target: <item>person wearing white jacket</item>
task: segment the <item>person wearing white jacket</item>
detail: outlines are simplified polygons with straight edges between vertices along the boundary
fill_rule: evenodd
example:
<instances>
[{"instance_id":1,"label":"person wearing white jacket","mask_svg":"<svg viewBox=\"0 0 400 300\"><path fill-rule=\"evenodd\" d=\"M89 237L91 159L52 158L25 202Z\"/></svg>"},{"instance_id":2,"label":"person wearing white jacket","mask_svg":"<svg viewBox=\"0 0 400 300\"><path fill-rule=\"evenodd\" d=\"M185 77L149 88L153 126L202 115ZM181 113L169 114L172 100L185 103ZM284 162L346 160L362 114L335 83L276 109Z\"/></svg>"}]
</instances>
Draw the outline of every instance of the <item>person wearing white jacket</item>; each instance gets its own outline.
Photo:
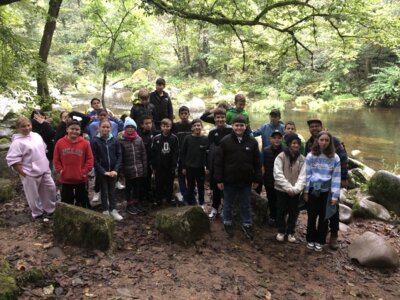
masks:
<instances>
[{"instance_id":1,"label":"person wearing white jacket","mask_svg":"<svg viewBox=\"0 0 400 300\"><path fill-rule=\"evenodd\" d=\"M287 147L284 151L277 156L274 163L274 168L273 172L274 176L274 187L277 197L277 220L278 233L276 238L279 242L283 242L286 234L289 242L295 242L295 227L298 215L298 204L300 195L304 188L306 183L306 171L305 158L300 153L301 140L297 134L292 133L285 136L285 140ZM286 215L288 215L287 222L286 221Z\"/></svg>"}]
</instances>

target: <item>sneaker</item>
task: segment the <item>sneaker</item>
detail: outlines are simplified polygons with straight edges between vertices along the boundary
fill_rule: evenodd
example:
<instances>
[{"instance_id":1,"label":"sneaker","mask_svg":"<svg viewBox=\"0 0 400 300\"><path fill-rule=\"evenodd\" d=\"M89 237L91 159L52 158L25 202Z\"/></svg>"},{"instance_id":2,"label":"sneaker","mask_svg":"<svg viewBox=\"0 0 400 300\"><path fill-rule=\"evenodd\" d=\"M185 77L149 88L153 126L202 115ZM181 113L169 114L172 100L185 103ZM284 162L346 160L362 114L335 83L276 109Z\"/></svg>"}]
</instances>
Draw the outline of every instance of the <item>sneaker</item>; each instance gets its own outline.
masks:
<instances>
[{"instance_id":1,"label":"sneaker","mask_svg":"<svg viewBox=\"0 0 400 300\"><path fill-rule=\"evenodd\" d=\"M218 212L215 208L212 208L212 209L209 215L207 216L211 219L213 219L217 216Z\"/></svg>"},{"instance_id":2,"label":"sneaker","mask_svg":"<svg viewBox=\"0 0 400 300\"><path fill-rule=\"evenodd\" d=\"M93 207L97 206L101 204L100 197L100 192L94 192L92 200L90 201L90 205Z\"/></svg>"},{"instance_id":3,"label":"sneaker","mask_svg":"<svg viewBox=\"0 0 400 300\"><path fill-rule=\"evenodd\" d=\"M314 245L314 250L317 252L321 252L322 250L322 246L320 245L322 244L316 243Z\"/></svg>"},{"instance_id":4,"label":"sneaker","mask_svg":"<svg viewBox=\"0 0 400 300\"><path fill-rule=\"evenodd\" d=\"M132 215L136 215L140 213L138 209L134 206L133 205L129 205L126 209L126 212Z\"/></svg>"},{"instance_id":5,"label":"sneaker","mask_svg":"<svg viewBox=\"0 0 400 300\"><path fill-rule=\"evenodd\" d=\"M295 241L296 243L296 239L294 235L293 234L289 234L288 237L288 242L294 243Z\"/></svg>"},{"instance_id":6,"label":"sneaker","mask_svg":"<svg viewBox=\"0 0 400 300\"><path fill-rule=\"evenodd\" d=\"M115 186L116 188L116 189L120 190L125 189L125 186L119 181L117 181Z\"/></svg>"},{"instance_id":7,"label":"sneaker","mask_svg":"<svg viewBox=\"0 0 400 300\"><path fill-rule=\"evenodd\" d=\"M113 219L117 221L119 221L123 220L123 217L118 213L119 212L115 209L111 211L110 214Z\"/></svg>"},{"instance_id":8,"label":"sneaker","mask_svg":"<svg viewBox=\"0 0 400 300\"><path fill-rule=\"evenodd\" d=\"M110 216L110 212L108 211L103 211L102 214L109 216Z\"/></svg>"},{"instance_id":9,"label":"sneaker","mask_svg":"<svg viewBox=\"0 0 400 300\"><path fill-rule=\"evenodd\" d=\"M246 238L251 239L255 238L254 237L254 232L253 227L252 225L242 224L241 228L246 237Z\"/></svg>"},{"instance_id":10,"label":"sneaker","mask_svg":"<svg viewBox=\"0 0 400 300\"><path fill-rule=\"evenodd\" d=\"M335 251L338 250L339 246L338 242L338 238L336 237L332 237L331 235L329 242L329 247L330 249Z\"/></svg>"},{"instance_id":11,"label":"sneaker","mask_svg":"<svg viewBox=\"0 0 400 300\"><path fill-rule=\"evenodd\" d=\"M308 242L307 244L307 248L311 250L314 250L315 244L314 242Z\"/></svg>"},{"instance_id":12,"label":"sneaker","mask_svg":"<svg viewBox=\"0 0 400 300\"><path fill-rule=\"evenodd\" d=\"M224 228L226 232L227 233L229 238L232 238L234 235L234 229L232 225L233 224L225 224L224 222Z\"/></svg>"},{"instance_id":13,"label":"sneaker","mask_svg":"<svg viewBox=\"0 0 400 300\"><path fill-rule=\"evenodd\" d=\"M282 233L278 233L276 237L276 240L280 242L284 242L285 235Z\"/></svg>"}]
</instances>

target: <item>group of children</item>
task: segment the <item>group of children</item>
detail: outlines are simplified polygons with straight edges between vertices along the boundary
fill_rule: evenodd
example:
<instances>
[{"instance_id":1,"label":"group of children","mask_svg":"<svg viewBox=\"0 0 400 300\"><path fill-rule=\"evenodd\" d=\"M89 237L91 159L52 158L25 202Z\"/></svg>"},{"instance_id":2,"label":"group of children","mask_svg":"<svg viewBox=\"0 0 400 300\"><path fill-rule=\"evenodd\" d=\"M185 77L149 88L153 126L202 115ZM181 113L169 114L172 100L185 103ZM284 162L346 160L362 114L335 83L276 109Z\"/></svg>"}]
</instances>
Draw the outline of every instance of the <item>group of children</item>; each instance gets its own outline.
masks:
<instances>
[{"instance_id":1,"label":"group of children","mask_svg":"<svg viewBox=\"0 0 400 300\"><path fill-rule=\"evenodd\" d=\"M252 132L249 125L249 117L245 110L245 97L241 94L235 95L235 108L229 108L224 104L202 115L200 119L189 121L190 113L186 105L179 108L179 122L172 123L172 104L168 94L164 92L165 80L157 79L156 90L150 94L147 89L140 89L138 96L140 102L132 107L130 116L121 120L101 108L100 100L94 98L91 102L93 111L86 116L76 112L61 112L62 122L56 131L58 137L52 154L57 180L61 185L61 201L89 208L97 201L89 201L87 186L89 174L94 167L95 179L95 198L100 195L103 213L119 221L123 219L117 210L115 188L121 176L125 179L126 213L137 214L144 212L142 205L152 203L157 205L174 202L173 185L176 174L184 205L199 205L206 211L204 203L205 177L209 175L212 198L212 206L208 216L213 220L219 213L223 198L223 225L229 237L233 236L234 230L231 210L234 200L239 200L242 223L241 229L247 238L254 238L250 201L252 189L259 193L264 185L268 200L270 224L277 227L277 241L295 242L295 226L298 218L300 197L307 203L308 218L307 235L307 247L316 251L321 251L326 238L329 223L331 230L331 244L333 248L337 247L336 217L338 220L338 205L339 191L347 175L347 157L341 143L323 128L321 120L313 119L308 121L311 137L305 147L304 139L295 133L296 129L293 122L282 123L279 110L273 109L269 115L270 121ZM49 148L38 133L32 132L33 121L21 116L17 122L18 133L14 136L7 158L8 163L19 173L33 218L51 215L55 210L56 187L52 178L48 157ZM203 135L203 120L215 124L207 136ZM261 136L263 148L260 152L255 136ZM34 122L43 123L40 111ZM88 134L89 142L82 137L83 131ZM153 172L155 181L154 191L151 184Z\"/></svg>"}]
</instances>

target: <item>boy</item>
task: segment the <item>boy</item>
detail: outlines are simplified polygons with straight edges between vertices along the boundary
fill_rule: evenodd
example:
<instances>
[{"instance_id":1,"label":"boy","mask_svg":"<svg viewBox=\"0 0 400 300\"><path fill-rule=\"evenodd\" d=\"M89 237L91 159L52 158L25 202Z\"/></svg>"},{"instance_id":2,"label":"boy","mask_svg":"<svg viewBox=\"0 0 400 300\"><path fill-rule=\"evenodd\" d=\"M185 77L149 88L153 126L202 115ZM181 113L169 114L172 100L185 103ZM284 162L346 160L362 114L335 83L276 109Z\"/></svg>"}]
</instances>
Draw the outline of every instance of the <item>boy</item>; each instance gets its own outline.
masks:
<instances>
[{"instance_id":1,"label":"boy","mask_svg":"<svg viewBox=\"0 0 400 300\"><path fill-rule=\"evenodd\" d=\"M138 97L140 101L140 103L134 104L131 109L130 113L130 117L138 124L142 124L142 117L147 116L151 115L154 119L154 112L155 108L153 104L149 102L149 98L150 96L149 91L145 88L141 88L138 93Z\"/></svg>"},{"instance_id":2,"label":"boy","mask_svg":"<svg viewBox=\"0 0 400 300\"><path fill-rule=\"evenodd\" d=\"M190 113L189 108L185 106L181 106L178 111L180 120L180 122L174 123L173 126L172 131L178 138L179 144L181 148L185 137L192 134L192 126L189 121ZM190 195L188 192L186 180L186 176L182 173L182 169L181 162L179 162L178 169L178 181L181 194L183 198L183 202L187 204L195 201L194 192Z\"/></svg>"},{"instance_id":3,"label":"boy","mask_svg":"<svg viewBox=\"0 0 400 300\"><path fill-rule=\"evenodd\" d=\"M277 199L274 187L274 178L273 173L275 158L283 151L282 142L283 134L278 130L271 133L270 140L270 145L263 149L264 184L268 200L269 214L269 223L272 227L276 225L277 210L276 203Z\"/></svg>"},{"instance_id":4,"label":"boy","mask_svg":"<svg viewBox=\"0 0 400 300\"><path fill-rule=\"evenodd\" d=\"M286 143L286 136L290 134L297 134L301 142L300 147L300 152L304 157L305 153L305 140L300 134L296 133L296 127L294 122L293 121L289 121L285 123L283 141L283 146L285 149L288 145Z\"/></svg>"},{"instance_id":5,"label":"boy","mask_svg":"<svg viewBox=\"0 0 400 300\"><path fill-rule=\"evenodd\" d=\"M205 165L206 167L206 153L208 146L208 138L202 134L203 126L200 119L194 119L191 123L192 134L185 137L181 150L181 162L182 174L186 176L188 185L188 195L194 195L194 191L197 183L199 205L205 210L204 201ZM196 205L194 196L188 202L189 205Z\"/></svg>"},{"instance_id":6,"label":"boy","mask_svg":"<svg viewBox=\"0 0 400 300\"><path fill-rule=\"evenodd\" d=\"M244 110L246 103L246 99L244 95L242 94L237 94L234 99L235 103L235 107L228 109L226 115L226 123L230 125L232 124L233 120L236 115L241 115L245 118L248 128L250 128L250 122L248 113Z\"/></svg>"},{"instance_id":7,"label":"boy","mask_svg":"<svg viewBox=\"0 0 400 300\"><path fill-rule=\"evenodd\" d=\"M246 129L246 120L244 116L238 115L233 120L232 128L233 132L223 138L218 149L215 164L215 178L218 188L224 192L224 202L223 213L224 227L229 237L233 237L232 214L231 209L234 199L238 196L240 203L240 212L242 219L242 230L247 238L252 239L254 235L253 231L250 201L252 184L255 185L261 181L261 172L260 153L257 142L254 138L250 136L250 131Z\"/></svg>"},{"instance_id":8,"label":"boy","mask_svg":"<svg viewBox=\"0 0 400 300\"><path fill-rule=\"evenodd\" d=\"M152 168L155 173L156 195L156 204L160 205L163 201L172 202L173 184L179 153L179 142L177 136L171 133L172 121L166 118L160 122L161 134L156 135L153 139L152 144L152 152L151 156L152 164Z\"/></svg>"},{"instance_id":9,"label":"boy","mask_svg":"<svg viewBox=\"0 0 400 300\"><path fill-rule=\"evenodd\" d=\"M253 137L262 136L262 150L271 144L270 140L271 134L277 130L283 135L285 126L284 125L280 120L281 118L281 114L279 110L277 109L273 109L269 114L269 116L270 122L264 124L260 127L252 132L253 136Z\"/></svg>"},{"instance_id":10,"label":"boy","mask_svg":"<svg viewBox=\"0 0 400 300\"><path fill-rule=\"evenodd\" d=\"M100 99L96 98L92 98L90 103L93 110L88 113L88 115L90 118L90 122L91 122L95 121L99 114L101 110L105 110L102 107ZM116 117L114 115L111 111L106 110L107 114L107 118L108 117L110 121L112 121L118 125L118 130L121 131L122 131L123 127L123 121Z\"/></svg>"},{"instance_id":11,"label":"boy","mask_svg":"<svg viewBox=\"0 0 400 300\"><path fill-rule=\"evenodd\" d=\"M217 184L214 178L215 162L216 151L219 146L221 141L224 137L232 132L232 126L225 124L226 116L225 118L226 111L222 108L218 108L213 111L214 118L214 122L216 126L209 131L208 138L209 148L208 163L208 167L210 175L210 186L212 190L212 208L208 218L213 219L217 216L219 208L221 204L221 199L223 195L222 191L218 189Z\"/></svg>"},{"instance_id":12,"label":"boy","mask_svg":"<svg viewBox=\"0 0 400 300\"><path fill-rule=\"evenodd\" d=\"M150 102L155 106L154 113L154 123L157 130L160 130L161 121L166 118L173 120L173 112L172 103L168 93L164 91L166 83L163 78L158 78L156 81L156 90L150 94Z\"/></svg>"}]
</instances>

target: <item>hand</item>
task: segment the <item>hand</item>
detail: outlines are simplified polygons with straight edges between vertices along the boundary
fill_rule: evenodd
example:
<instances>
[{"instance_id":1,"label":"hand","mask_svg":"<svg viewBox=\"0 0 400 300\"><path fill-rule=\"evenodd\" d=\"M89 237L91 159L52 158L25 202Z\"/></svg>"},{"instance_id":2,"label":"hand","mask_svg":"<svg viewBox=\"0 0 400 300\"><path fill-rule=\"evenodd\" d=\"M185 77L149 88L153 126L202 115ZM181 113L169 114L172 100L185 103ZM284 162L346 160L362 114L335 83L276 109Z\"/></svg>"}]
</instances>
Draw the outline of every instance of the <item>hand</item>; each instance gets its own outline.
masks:
<instances>
[{"instance_id":1,"label":"hand","mask_svg":"<svg viewBox=\"0 0 400 300\"><path fill-rule=\"evenodd\" d=\"M111 171L110 174L111 177L115 177L119 175L118 174L116 171Z\"/></svg>"},{"instance_id":2,"label":"hand","mask_svg":"<svg viewBox=\"0 0 400 300\"><path fill-rule=\"evenodd\" d=\"M224 183L218 183L217 186L219 190L223 191L224 189Z\"/></svg>"},{"instance_id":3,"label":"hand","mask_svg":"<svg viewBox=\"0 0 400 300\"><path fill-rule=\"evenodd\" d=\"M210 172L207 168L205 171L205 175L208 176L209 176Z\"/></svg>"},{"instance_id":4,"label":"hand","mask_svg":"<svg viewBox=\"0 0 400 300\"><path fill-rule=\"evenodd\" d=\"M304 202L308 202L309 200L309 194L308 193L304 193L303 196Z\"/></svg>"},{"instance_id":5,"label":"hand","mask_svg":"<svg viewBox=\"0 0 400 300\"><path fill-rule=\"evenodd\" d=\"M186 169L182 169L182 173L185 177L187 173L186 170Z\"/></svg>"},{"instance_id":6,"label":"hand","mask_svg":"<svg viewBox=\"0 0 400 300\"><path fill-rule=\"evenodd\" d=\"M111 111L107 110L109 118L114 119L115 119L115 116Z\"/></svg>"},{"instance_id":7,"label":"hand","mask_svg":"<svg viewBox=\"0 0 400 300\"><path fill-rule=\"evenodd\" d=\"M330 204L333 205L337 205L338 201L337 199L331 199Z\"/></svg>"},{"instance_id":8,"label":"hand","mask_svg":"<svg viewBox=\"0 0 400 300\"><path fill-rule=\"evenodd\" d=\"M45 121L45 117L40 115L41 114L36 114L35 113L34 118L37 122L41 124Z\"/></svg>"},{"instance_id":9,"label":"hand","mask_svg":"<svg viewBox=\"0 0 400 300\"><path fill-rule=\"evenodd\" d=\"M111 172L105 172L104 175L105 176L113 177L111 175Z\"/></svg>"},{"instance_id":10,"label":"hand","mask_svg":"<svg viewBox=\"0 0 400 300\"><path fill-rule=\"evenodd\" d=\"M287 193L290 197L294 197L295 195L294 191L291 189L287 191Z\"/></svg>"}]
</instances>

